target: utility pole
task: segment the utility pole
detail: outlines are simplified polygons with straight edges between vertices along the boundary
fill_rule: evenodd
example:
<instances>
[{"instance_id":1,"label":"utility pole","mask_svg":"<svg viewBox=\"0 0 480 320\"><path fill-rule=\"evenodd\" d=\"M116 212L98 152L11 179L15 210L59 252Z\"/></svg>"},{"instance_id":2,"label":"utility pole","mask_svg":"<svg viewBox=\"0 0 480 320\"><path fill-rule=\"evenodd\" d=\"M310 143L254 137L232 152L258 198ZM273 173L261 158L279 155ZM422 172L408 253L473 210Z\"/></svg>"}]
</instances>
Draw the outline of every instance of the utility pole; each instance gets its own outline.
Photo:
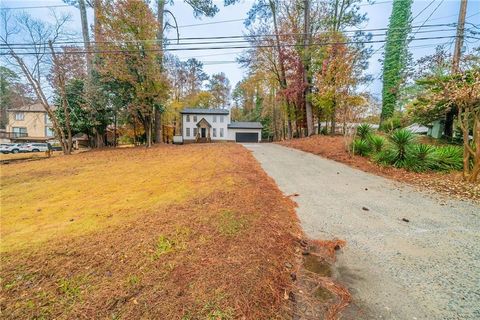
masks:
<instances>
[{"instance_id":1,"label":"utility pole","mask_svg":"<svg viewBox=\"0 0 480 320\"><path fill-rule=\"evenodd\" d=\"M311 83L310 68L311 60L309 47L310 43L310 8L310 4L309 0L304 0L304 64L304 81L306 85L304 92L306 114L307 130L307 135L311 136L314 132L312 107L310 99L311 89Z\"/></svg>"},{"instance_id":2,"label":"utility pole","mask_svg":"<svg viewBox=\"0 0 480 320\"><path fill-rule=\"evenodd\" d=\"M460 8L457 26L456 39L454 52L452 64L452 74L458 73L463 44L464 41L465 23L467 8L467 0L461 0ZM444 131L444 135L448 137L453 137L453 126L454 118L457 112L457 107L452 107L447 113L446 115Z\"/></svg>"},{"instance_id":3,"label":"utility pole","mask_svg":"<svg viewBox=\"0 0 480 320\"><path fill-rule=\"evenodd\" d=\"M163 31L164 27L164 22L165 0L157 0L157 20L158 24L157 39L157 43L160 48L158 58L158 62L160 65L161 70L163 73L163 39L164 35ZM155 130L154 139L155 143L163 143L163 133L161 119L161 111L155 108L154 113L154 132Z\"/></svg>"},{"instance_id":4,"label":"utility pole","mask_svg":"<svg viewBox=\"0 0 480 320\"><path fill-rule=\"evenodd\" d=\"M89 77L91 76L92 68L92 56L90 50L90 42L88 22L87 18L85 0L78 0L79 9L80 13L82 30L82 33L84 41L84 45L86 52L87 50L86 59L87 73Z\"/></svg>"},{"instance_id":5,"label":"utility pole","mask_svg":"<svg viewBox=\"0 0 480 320\"><path fill-rule=\"evenodd\" d=\"M452 67L452 73L457 73L459 70L459 65L464 39L465 23L467 8L467 0L461 0L460 9L457 26L456 39Z\"/></svg>"}]
</instances>

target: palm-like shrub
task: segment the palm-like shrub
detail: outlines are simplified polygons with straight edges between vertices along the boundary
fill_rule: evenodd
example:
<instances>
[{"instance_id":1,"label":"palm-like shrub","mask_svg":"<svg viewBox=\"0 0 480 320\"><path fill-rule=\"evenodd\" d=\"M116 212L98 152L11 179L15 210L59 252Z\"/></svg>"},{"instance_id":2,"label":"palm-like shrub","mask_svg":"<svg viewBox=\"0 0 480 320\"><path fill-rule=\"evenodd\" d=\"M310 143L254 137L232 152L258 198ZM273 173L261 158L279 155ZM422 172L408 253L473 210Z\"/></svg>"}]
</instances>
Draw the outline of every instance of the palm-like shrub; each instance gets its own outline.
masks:
<instances>
[{"instance_id":1,"label":"palm-like shrub","mask_svg":"<svg viewBox=\"0 0 480 320\"><path fill-rule=\"evenodd\" d=\"M384 148L385 144L385 138L381 137L383 136L375 135L371 135L368 139L368 143L369 143L372 150L377 153L381 151Z\"/></svg>"},{"instance_id":2,"label":"palm-like shrub","mask_svg":"<svg viewBox=\"0 0 480 320\"><path fill-rule=\"evenodd\" d=\"M352 150L353 153L358 155L365 156L369 154L371 150L369 143L365 140L359 139L357 139L353 141L351 146Z\"/></svg>"},{"instance_id":3,"label":"palm-like shrub","mask_svg":"<svg viewBox=\"0 0 480 320\"><path fill-rule=\"evenodd\" d=\"M406 167L406 161L409 154L415 142L416 138L414 134L410 131L406 129L396 129L388 138L389 142L389 146L385 149L377 154L374 158L374 160L382 164L387 165L392 165L396 167Z\"/></svg>"},{"instance_id":4,"label":"palm-like shrub","mask_svg":"<svg viewBox=\"0 0 480 320\"><path fill-rule=\"evenodd\" d=\"M435 147L430 145L424 144L413 144L409 149L407 153L407 157L403 163L403 167L409 170L417 172L421 172L429 170L434 166L435 161L434 157Z\"/></svg>"},{"instance_id":5,"label":"palm-like shrub","mask_svg":"<svg viewBox=\"0 0 480 320\"><path fill-rule=\"evenodd\" d=\"M463 167L463 149L458 146L440 146L436 147L428 144L420 144L416 143L416 135L407 129L398 129L392 132L388 138L388 142L381 136L372 134L372 128L368 125L362 125L357 128L357 132L359 139L354 140L350 146L354 154L364 156L371 155L374 161L386 166L394 166L398 168L404 168L411 171L420 172L431 170L440 171L461 170Z\"/></svg>"},{"instance_id":6,"label":"palm-like shrub","mask_svg":"<svg viewBox=\"0 0 480 320\"><path fill-rule=\"evenodd\" d=\"M379 152L373 155L373 160L378 163L385 166L394 165L397 154L394 149L389 146L390 147L386 148Z\"/></svg>"},{"instance_id":7,"label":"palm-like shrub","mask_svg":"<svg viewBox=\"0 0 480 320\"><path fill-rule=\"evenodd\" d=\"M357 127L357 134L361 140L365 140L372 135L373 129L369 124L365 123L360 125Z\"/></svg>"},{"instance_id":8,"label":"palm-like shrub","mask_svg":"<svg viewBox=\"0 0 480 320\"><path fill-rule=\"evenodd\" d=\"M432 166L432 169L440 171L461 170L463 169L463 147L458 146L447 145L449 146L442 146L436 147L433 153L434 162Z\"/></svg>"},{"instance_id":9,"label":"palm-like shrub","mask_svg":"<svg viewBox=\"0 0 480 320\"><path fill-rule=\"evenodd\" d=\"M397 129L389 136L389 140L396 155L394 161L394 165L402 166L401 163L405 161L410 148L412 147L416 139L415 135L410 131L406 129Z\"/></svg>"}]
</instances>

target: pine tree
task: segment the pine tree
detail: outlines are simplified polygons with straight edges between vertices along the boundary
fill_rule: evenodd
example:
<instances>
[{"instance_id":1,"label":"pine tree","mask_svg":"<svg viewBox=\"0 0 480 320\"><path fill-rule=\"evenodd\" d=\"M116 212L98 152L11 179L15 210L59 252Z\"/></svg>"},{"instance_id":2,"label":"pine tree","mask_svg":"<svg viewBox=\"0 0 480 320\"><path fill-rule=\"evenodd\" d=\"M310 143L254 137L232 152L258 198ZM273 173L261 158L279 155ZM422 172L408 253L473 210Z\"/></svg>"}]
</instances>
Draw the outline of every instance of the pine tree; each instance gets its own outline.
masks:
<instances>
[{"instance_id":1,"label":"pine tree","mask_svg":"<svg viewBox=\"0 0 480 320\"><path fill-rule=\"evenodd\" d=\"M402 82L403 74L406 65L408 53L408 34L410 30L411 11L411 7L413 0L394 0L390 19L383 64L383 79L382 102L381 122L393 116L398 97L399 90Z\"/></svg>"}]
</instances>

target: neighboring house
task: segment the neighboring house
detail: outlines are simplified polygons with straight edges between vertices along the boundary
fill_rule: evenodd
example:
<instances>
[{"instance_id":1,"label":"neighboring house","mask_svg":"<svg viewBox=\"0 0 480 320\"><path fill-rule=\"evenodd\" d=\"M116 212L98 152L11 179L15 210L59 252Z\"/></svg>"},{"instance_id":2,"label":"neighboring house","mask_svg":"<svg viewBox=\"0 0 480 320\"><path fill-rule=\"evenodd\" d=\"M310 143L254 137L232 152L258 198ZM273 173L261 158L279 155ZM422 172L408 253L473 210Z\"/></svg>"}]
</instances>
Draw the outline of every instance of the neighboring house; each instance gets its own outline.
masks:
<instances>
[{"instance_id":1,"label":"neighboring house","mask_svg":"<svg viewBox=\"0 0 480 320\"><path fill-rule=\"evenodd\" d=\"M426 135L436 139L438 139L442 138L444 130L444 120L436 120L425 126L417 123L413 123L405 128L409 130L412 132L417 134Z\"/></svg>"},{"instance_id":2,"label":"neighboring house","mask_svg":"<svg viewBox=\"0 0 480 320\"><path fill-rule=\"evenodd\" d=\"M12 142L46 141L54 138L54 133L51 122L42 104L38 104L31 105L13 108L7 110L8 123L7 123L5 132L3 134L3 138L9 139Z\"/></svg>"},{"instance_id":3,"label":"neighboring house","mask_svg":"<svg viewBox=\"0 0 480 320\"><path fill-rule=\"evenodd\" d=\"M352 132L354 129L363 124L363 122L349 122L345 123L345 128L347 132ZM341 122L337 122L335 128L336 135L337 134L344 134L344 124ZM321 130L328 129L329 133L331 129L331 123L329 122L321 122L320 125ZM376 130L380 129L378 124L373 124L369 123L370 127ZM314 123L314 132L318 134L318 123Z\"/></svg>"},{"instance_id":4,"label":"neighboring house","mask_svg":"<svg viewBox=\"0 0 480 320\"><path fill-rule=\"evenodd\" d=\"M422 125L423 124L414 123L410 125L405 128L407 129L413 133L422 135L426 135L429 132L430 128L430 127Z\"/></svg>"},{"instance_id":5,"label":"neighboring house","mask_svg":"<svg viewBox=\"0 0 480 320\"><path fill-rule=\"evenodd\" d=\"M226 109L193 109L189 108L182 111L182 133L183 141L188 142L216 142L225 141L248 142L261 142L261 137L262 125L258 122L231 122L230 111Z\"/></svg>"}]
</instances>

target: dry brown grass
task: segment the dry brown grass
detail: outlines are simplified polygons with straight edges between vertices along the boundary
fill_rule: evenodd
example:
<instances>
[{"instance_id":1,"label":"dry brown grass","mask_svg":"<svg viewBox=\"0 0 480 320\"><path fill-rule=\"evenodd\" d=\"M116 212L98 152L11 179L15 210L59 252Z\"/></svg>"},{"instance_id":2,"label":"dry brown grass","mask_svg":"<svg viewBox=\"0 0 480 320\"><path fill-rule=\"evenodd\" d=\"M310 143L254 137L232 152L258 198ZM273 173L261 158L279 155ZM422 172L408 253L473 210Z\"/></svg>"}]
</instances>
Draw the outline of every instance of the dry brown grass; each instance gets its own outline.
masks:
<instances>
[{"instance_id":1,"label":"dry brown grass","mask_svg":"<svg viewBox=\"0 0 480 320\"><path fill-rule=\"evenodd\" d=\"M0 153L0 163L10 163L26 161L31 161L36 160L47 159L48 155L44 152L30 152L26 153L19 153L15 154L9 153L8 154ZM63 153L60 151L56 151L51 153L51 157L56 157L63 156Z\"/></svg>"},{"instance_id":2,"label":"dry brown grass","mask_svg":"<svg viewBox=\"0 0 480 320\"><path fill-rule=\"evenodd\" d=\"M72 156L33 162L7 165L2 168L2 191L9 195L2 204L2 241L3 251L1 265L2 290L0 304L3 319L44 318L69 319L228 319L233 318L260 319L289 317L290 309L282 294L292 286L289 273L285 266L286 261L295 262L294 245L300 234L292 202L282 194L245 149L237 144L216 144L155 148L151 150L135 149L90 152ZM43 194L37 189L41 184L44 188ZM82 227L72 227L76 222Z\"/></svg>"},{"instance_id":3,"label":"dry brown grass","mask_svg":"<svg viewBox=\"0 0 480 320\"><path fill-rule=\"evenodd\" d=\"M279 144L322 156L336 161L341 162L361 170L413 185L423 190L434 191L451 198L452 197L480 202L480 185L462 181L460 172L444 173L433 172L421 173L412 172L402 169L391 167L384 167L377 164L365 157L350 155L346 150L343 136L324 136L320 135L306 138L288 140L280 142Z\"/></svg>"}]
</instances>

